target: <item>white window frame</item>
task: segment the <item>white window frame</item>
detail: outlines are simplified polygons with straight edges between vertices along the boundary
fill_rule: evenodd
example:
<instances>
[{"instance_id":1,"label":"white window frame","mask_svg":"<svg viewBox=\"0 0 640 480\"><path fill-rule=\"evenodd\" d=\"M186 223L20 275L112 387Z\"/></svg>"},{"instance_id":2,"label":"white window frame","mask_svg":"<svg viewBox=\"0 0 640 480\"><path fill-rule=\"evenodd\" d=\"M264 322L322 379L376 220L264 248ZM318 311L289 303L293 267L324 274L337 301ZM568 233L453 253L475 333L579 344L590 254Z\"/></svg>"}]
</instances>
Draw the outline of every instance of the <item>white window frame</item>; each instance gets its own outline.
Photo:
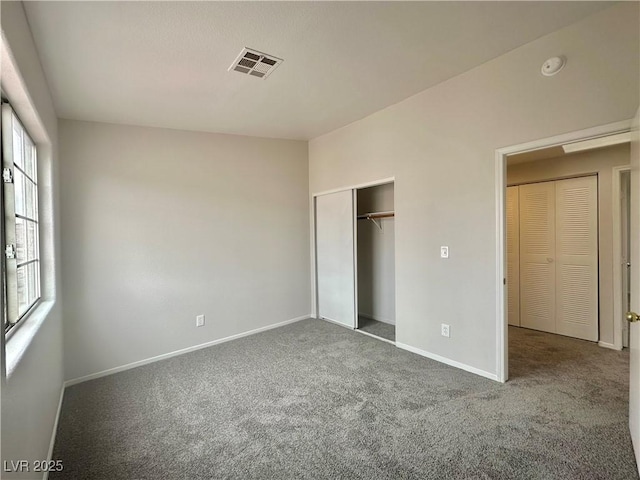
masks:
<instances>
[{"instance_id":1,"label":"white window frame","mask_svg":"<svg viewBox=\"0 0 640 480\"><path fill-rule=\"evenodd\" d=\"M41 279L40 236L38 176L38 149L33 139L9 104L2 103L2 158L3 178L6 171L10 172L11 181L2 180L2 230L3 277L4 287L3 291L5 307L3 313L3 324L5 335L15 329L35 308L41 300ZM33 248L34 257L29 259L25 251L26 258L18 264L18 253L12 256L6 252L7 247L14 246L17 250L17 239L16 224L20 219L25 225L25 245L27 241L26 224L35 224L35 236ZM34 194L31 200L32 215L24 215L16 213L15 180L18 175L24 176L27 183L31 182L34 187ZM34 265L32 278L33 282L32 286L35 292L32 301L20 311L18 280L18 270L22 268L26 269ZM19 130L22 138L21 152L24 162L26 147L32 149L33 172L29 174L17 164L13 149L14 129ZM28 287L31 282L27 278L24 289Z\"/></svg>"}]
</instances>

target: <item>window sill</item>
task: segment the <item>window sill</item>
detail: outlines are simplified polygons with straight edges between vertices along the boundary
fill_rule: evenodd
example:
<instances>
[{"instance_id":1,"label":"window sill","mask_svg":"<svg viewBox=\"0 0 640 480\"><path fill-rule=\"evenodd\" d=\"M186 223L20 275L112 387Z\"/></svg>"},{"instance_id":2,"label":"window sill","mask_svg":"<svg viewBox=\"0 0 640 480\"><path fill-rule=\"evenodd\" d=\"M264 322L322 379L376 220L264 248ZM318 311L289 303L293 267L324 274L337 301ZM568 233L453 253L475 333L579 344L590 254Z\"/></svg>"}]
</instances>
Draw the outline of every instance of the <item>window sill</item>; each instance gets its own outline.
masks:
<instances>
[{"instance_id":1,"label":"window sill","mask_svg":"<svg viewBox=\"0 0 640 480\"><path fill-rule=\"evenodd\" d=\"M9 334L5 344L6 366L6 378L9 379L32 342L41 326L53 308L55 300L41 300L34 310L25 318L21 321L21 325L14 327L15 331Z\"/></svg>"}]
</instances>

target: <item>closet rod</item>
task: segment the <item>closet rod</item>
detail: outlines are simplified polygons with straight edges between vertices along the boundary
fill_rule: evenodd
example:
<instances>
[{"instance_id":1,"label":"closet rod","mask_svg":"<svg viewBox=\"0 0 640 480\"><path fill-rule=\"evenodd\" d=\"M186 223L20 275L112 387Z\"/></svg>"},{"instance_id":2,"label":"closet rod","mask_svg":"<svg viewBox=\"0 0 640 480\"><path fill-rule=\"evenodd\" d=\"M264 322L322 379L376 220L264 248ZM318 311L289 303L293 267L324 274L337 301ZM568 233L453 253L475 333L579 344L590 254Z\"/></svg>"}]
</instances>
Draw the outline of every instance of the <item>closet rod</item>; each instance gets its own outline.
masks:
<instances>
[{"instance_id":1,"label":"closet rod","mask_svg":"<svg viewBox=\"0 0 640 480\"><path fill-rule=\"evenodd\" d=\"M357 216L357 219L361 220L362 219L368 219L383 218L394 217L394 214L395 215L393 211L386 211L384 212L375 212L363 214Z\"/></svg>"}]
</instances>

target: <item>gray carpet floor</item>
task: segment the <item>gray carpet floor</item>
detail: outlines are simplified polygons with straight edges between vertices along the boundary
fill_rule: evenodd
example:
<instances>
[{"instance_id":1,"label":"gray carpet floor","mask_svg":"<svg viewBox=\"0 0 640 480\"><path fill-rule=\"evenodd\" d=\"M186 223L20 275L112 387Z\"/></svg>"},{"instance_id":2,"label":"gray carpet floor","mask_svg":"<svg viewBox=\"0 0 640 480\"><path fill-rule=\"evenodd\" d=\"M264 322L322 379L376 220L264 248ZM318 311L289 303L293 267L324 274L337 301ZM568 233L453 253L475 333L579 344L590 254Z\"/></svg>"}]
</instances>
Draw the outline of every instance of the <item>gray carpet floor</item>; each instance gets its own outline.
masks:
<instances>
[{"instance_id":1,"label":"gray carpet floor","mask_svg":"<svg viewBox=\"0 0 640 480\"><path fill-rule=\"evenodd\" d=\"M491 479L638 479L628 428L628 353L602 349L591 343L518 328L509 328L511 380L503 385L396 348L392 345L324 321L307 320L70 387L65 392L53 457L64 462L64 472L50 474L51 479Z\"/></svg>"},{"instance_id":2,"label":"gray carpet floor","mask_svg":"<svg viewBox=\"0 0 640 480\"><path fill-rule=\"evenodd\" d=\"M365 317L359 315L358 320L358 328L363 331L376 336L395 342L395 325L389 324Z\"/></svg>"}]
</instances>

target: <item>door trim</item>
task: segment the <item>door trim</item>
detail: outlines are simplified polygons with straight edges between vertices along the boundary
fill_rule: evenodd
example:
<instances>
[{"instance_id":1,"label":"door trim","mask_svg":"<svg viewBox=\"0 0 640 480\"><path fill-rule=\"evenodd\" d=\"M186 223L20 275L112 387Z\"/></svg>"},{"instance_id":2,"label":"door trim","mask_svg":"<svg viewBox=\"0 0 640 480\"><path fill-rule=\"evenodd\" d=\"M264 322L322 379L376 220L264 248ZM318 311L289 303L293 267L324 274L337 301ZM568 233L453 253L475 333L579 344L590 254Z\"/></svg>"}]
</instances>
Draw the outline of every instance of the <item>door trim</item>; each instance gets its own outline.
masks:
<instances>
[{"instance_id":1,"label":"door trim","mask_svg":"<svg viewBox=\"0 0 640 480\"><path fill-rule=\"evenodd\" d=\"M614 311L613 315L614 325L614 341L611 347L607 343L601 346L612 348L618 350L622 350L623 346L622 335L622 330L625 324L623 317L624 313L620 300L622 296L622 283L621 246L621 209L620 205L621 183L622 172L630 172L631 168L630 165L612 167L612 178L613 236L613 281Z\"/></svg>"},{"instance_id":2,"label":"door trim","mask_svg":"<svg viewBox=\"0 0 640 480\"><path fill-rule=\"evenodd\" d=\"M383 179L347 186L337 188L318 192L312 193L312 197L316 198L315 197L328 194L335 193L343 191L348 190L360 189L370 187L382 185L390 183L395 183L395 177L389 177Z\"/></svg>"},{"instance_id":3,"label":"door trim","mask_svg":"<svg viewBox=\"0 0 640 480\"><path fill-rule=\"evenodd\" d=\"M359 327L359 305L358 282L358 240L357 217L358 213L357 194L357 189L353 188L352 191L352 221L353 243L354 274L354 280L353 278L354 288L354 328L356 331Z\"/></svg>"},{"instance_id":4,"label":"door trim","mask_svg":"<svg viewBox=\"0 0 640 480\"><path fill-rule=\"evenodd\" d=\"M505 383L508 378L508 343L507 306L508 296L505 282L506 276L506 197L506 170L507 156L548 147L559 146L563 144L608 135L630 131L632 124L632 119L622 121L581 130L528 142L500 148L495 150L495 191L496 213L496 314L496 374L498 381Z\"/></svg>"}]
</instances>

